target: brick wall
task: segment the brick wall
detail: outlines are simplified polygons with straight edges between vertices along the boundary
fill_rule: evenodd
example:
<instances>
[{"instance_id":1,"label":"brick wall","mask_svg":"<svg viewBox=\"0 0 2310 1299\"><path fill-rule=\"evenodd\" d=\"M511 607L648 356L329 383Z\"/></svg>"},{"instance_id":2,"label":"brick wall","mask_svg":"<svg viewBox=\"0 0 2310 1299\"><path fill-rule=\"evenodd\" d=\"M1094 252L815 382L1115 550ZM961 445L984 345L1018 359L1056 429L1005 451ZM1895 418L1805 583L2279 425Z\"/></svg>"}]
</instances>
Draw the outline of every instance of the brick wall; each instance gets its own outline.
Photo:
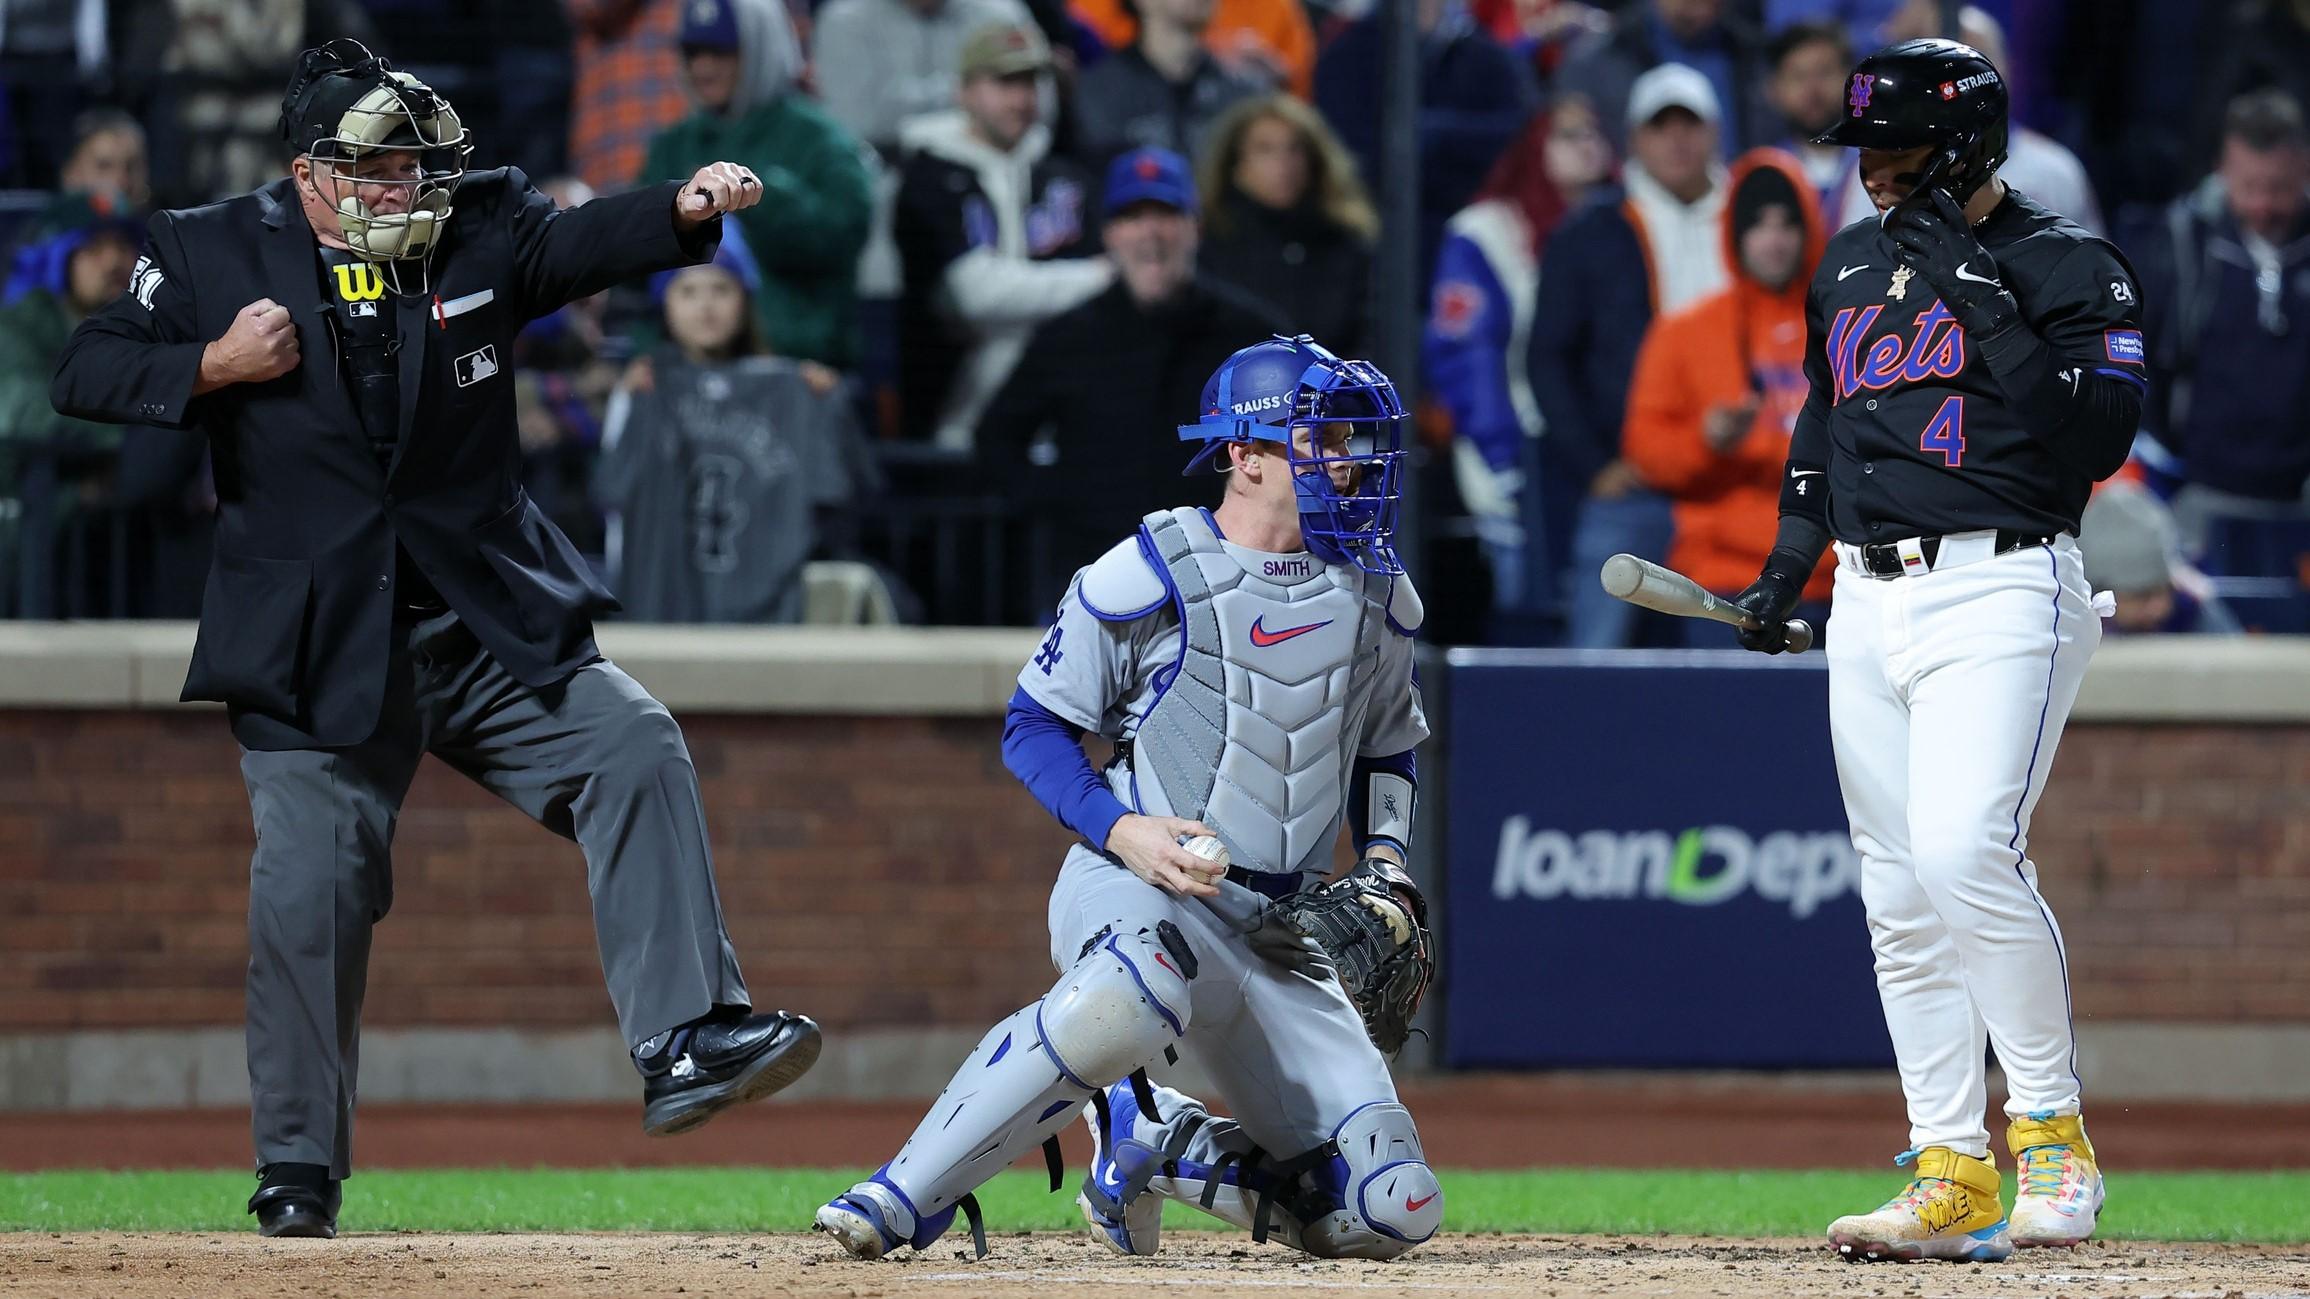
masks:
<instances>
[{"instance_id":1,"label":"brick wall","mask_svg":"<svg viewBox=\"0 0 2310 1299\"><path fill-rule=\"evenodd\" d=\"M704 779L727 915L757 998L808 1010L834 1027L988 1023L1048 986L1042 902L1066 839L1000 768L994 721L692 715L683 722ZM216 714L0 712L0 1033L90 1027L233 1025L239 1021L249 826L234 746ZM2310 1022L2310 728L2073 726L2038 814L2033 848L2070 943L2078 1013L2099 1018ZM401 820L395 910L379 931L368 1004L371 1025L607 1025L579 853L436 764L427 763Z\"/></svg>"},{"instance_id":2,"label":"brick wall","mask_svg":"<svg viewBox=\"0 0 2310 1299\"><path fill-rule=\"evenodd\" d=\"M1048 987L1041 903L1067 839L1000 768L997 721L688 716L683 725L705 784L725 911L752 990L766 1004L789 1004L841 1026L988 1022ZM0 1032L83 1028L238 1024L245 959L246 867L252 840L236 748L217 714L0 712ZM365 1022L374 1025L609 1025L579 851L429 759L408 798L398 831L395 905L378 932Z\"/></svg>"}]
</instances>

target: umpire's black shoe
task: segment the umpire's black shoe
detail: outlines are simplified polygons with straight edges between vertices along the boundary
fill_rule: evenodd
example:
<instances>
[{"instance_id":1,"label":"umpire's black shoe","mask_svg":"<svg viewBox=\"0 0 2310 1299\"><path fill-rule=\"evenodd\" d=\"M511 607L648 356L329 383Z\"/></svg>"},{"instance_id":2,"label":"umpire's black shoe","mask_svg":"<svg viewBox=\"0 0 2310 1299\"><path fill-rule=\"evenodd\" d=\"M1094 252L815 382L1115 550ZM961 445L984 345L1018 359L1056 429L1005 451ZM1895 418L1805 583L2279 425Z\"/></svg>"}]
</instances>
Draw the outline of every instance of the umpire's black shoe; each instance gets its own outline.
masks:
<instances>
[{"instance_id":1,"label":"umpire's black shoe","mask_svg":"<svg viewBox=\"0 0 2310 1299\"><path fill-rule=\"evenodd\" d=\"M257 1216L260 1237L298 1237L332 1239L336 1233L336 1217L341 1204L341 1184L327 1176L328 1169L319 1165L295 1164L272 1164L262 1170L260 1187L248 1203L248 1212Z\"/></svg>"},{"instance_id":2,"label":"umpire's black shoe","mask_svg":"<svg viewBox=\"0 0 2310 1299\"><path fill-rule=\"evenodd\" d=\"M776 1011L713 1019L670 1032L664 1042L647 1044L635 1061L644 1078L644 1131L653 1136L673 1135L693 1129L730 1106L767 1097L796 1081L816 1062L823 1043L819 1027L805 1016Z\"/></svg>"}]
</instances>

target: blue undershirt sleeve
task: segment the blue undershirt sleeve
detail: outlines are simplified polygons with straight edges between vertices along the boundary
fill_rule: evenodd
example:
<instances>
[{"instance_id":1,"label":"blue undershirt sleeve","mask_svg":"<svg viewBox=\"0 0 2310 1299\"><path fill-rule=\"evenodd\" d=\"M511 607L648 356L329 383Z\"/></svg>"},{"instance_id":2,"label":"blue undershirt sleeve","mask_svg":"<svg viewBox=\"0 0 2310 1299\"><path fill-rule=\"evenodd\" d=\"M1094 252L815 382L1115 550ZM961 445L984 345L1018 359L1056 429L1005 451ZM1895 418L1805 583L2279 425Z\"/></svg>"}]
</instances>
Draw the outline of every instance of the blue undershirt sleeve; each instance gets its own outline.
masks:
<instances>
[{"instance_id":1,"label":"blue undershirt sleeve","mask_svg":"<svg viewBox=\"0 0 2310 1299\"><path fill-rule=\"evenodd\" d=\"M1005 765L1047 811L1096 849L1102 850L1115 823L1130 811L1106 784L1080 745L1083 729L1045 707L1022 689L1014 691L1005 720L1002 749Z\"/></svg>"}]
</instances>

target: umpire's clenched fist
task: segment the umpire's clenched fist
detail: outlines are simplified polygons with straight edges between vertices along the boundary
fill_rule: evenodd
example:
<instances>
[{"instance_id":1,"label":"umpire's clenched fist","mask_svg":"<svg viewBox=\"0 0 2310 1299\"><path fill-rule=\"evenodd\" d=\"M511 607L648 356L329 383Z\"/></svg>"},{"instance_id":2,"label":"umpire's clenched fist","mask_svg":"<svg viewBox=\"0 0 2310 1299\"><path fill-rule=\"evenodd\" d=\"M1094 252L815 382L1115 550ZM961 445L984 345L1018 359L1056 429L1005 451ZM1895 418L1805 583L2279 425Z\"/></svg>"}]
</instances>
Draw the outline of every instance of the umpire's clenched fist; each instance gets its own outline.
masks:
<instances>
[{"instance_id":1,"label":"umpire's clenched fist","mask_svg":"<svg viewBox=\"0 0 2310 1299\"><path fill-rule=\"evenodd\" d=\"M756 205L764 195L761 182L749 168L725 161L713 163L698 170L682 188L676 204L677 220L685 225L694 225L726 213L740 211Z\"/></svg>"},{"instance_id":2,"label":"umpire's clenched fist","mask_svg":"<svg viewBox=\"0 0 2310 1299\"><path fill-rule=\"evenodd\" d=\"M248 304L235 317L226 334L205 347L200 368L201 387L205 390L243 382L261 382L276 378L296 367L300 360L297 332L288 310L267 297Z\"/></svg>"}]
</instances>

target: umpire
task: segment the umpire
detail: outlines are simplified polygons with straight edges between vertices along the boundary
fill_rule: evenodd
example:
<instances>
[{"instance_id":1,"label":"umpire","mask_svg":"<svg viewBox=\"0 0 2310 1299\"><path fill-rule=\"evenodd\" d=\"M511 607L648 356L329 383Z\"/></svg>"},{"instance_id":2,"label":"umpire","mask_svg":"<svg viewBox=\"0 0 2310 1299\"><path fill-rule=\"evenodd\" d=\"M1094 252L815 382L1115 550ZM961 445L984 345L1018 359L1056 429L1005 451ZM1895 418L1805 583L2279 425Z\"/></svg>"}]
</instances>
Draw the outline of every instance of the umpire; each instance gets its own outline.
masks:
<instances>
[{"instance_id":1,"label":"umpire","mask_svg":"<svg viewBox=\"0 0 2310 1299\"><path fill-rule=\"evenodd\" d=\"M303 55L282 106L292 174L247 196L156 216L129 291L78 327L58 367L51 400L67 416L200 429L212 445L220 516L197 644L182 698L227 703L258 837L251 870L247 1042L259 1187L249 1204L264 1235L332 1236L351 1145L359 1028L372 928L391 905L390 845L402 798L427 751L583 848L607 986L643 1082L646 1131L672 1134L793 1082L819 1054L818 1027L797 1014L754 1014L723 924L695 771L668 710L595 649L590 618L618 605L521 489L509 349L523 323L627 278L711 258L724 214L753 205L763 191L746 168L716 162L689 178L559 211L514 168L465 174L468 140L450 104L353 41L340 40Z\"/></svg>"}]
</instances>

